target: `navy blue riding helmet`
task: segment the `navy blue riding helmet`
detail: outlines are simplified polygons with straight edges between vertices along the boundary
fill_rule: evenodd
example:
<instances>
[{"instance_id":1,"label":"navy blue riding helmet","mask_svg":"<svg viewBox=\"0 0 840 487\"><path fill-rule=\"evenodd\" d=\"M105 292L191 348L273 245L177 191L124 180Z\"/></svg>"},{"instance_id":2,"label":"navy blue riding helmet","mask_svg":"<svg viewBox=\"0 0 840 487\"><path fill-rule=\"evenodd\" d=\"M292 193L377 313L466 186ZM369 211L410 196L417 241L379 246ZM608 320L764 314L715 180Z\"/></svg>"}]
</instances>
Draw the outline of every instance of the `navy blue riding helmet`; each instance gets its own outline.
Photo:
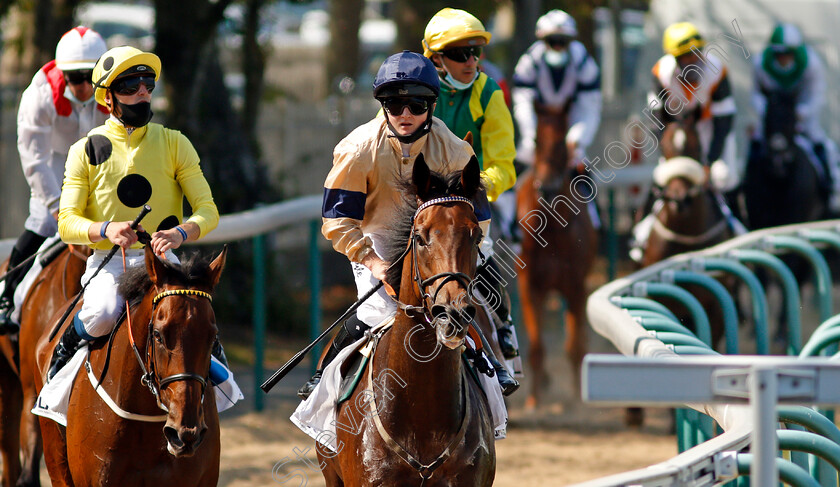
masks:
<instances>
[{"instance_id":1,"label":"navy blue riding helmet","mask_svg":"<svg viewBox=\"0 0 840 487\"><path fill-rule=\"evenodd\" d=\"M435 102L440 92L440 85L438 73L433 63L423 55L407 50L387 57L379 69L373 84L373 93L375 98L381 101L390 97L422 97L427 98L430 105ZM432 122L431 110L430 109L425 123L411 135L405 136L398 135L388 120L388 124L397 139L405 143L410 143L418 139L430 131Z\"/></svg>"}]
</instances>

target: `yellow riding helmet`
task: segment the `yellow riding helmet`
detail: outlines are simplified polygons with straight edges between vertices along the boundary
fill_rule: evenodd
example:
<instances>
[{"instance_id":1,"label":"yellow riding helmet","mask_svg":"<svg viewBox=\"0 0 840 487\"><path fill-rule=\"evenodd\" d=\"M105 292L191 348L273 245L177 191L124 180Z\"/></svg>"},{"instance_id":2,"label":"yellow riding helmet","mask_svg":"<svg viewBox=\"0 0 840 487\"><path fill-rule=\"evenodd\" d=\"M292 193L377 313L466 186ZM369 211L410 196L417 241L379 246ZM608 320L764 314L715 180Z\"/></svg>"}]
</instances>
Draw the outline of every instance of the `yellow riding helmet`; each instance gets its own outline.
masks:
<instances>
[{"instance_id":1,"label":"yellow riding helmet","mask_svg":"<svg viewBox=\"0 0 840 487\"><path fill-rule=\"evenodd\" d=\"M686 22L681 22L669 26L665 31L663 38L663 50L668 54L678 57L691 51L692 46L700 51L705 45L705 42L697 29L692 23Z\"/></svg>"},{"instance_id":2,"label":"yellow riding helmet","mask_svg":"<svg viewBox=\"0 0 840 487\"><path fill-rule=\"evenodd\" d=\"M461 40L476 37L484 37L485 43L489 43L491 36L485 29L482 23L474 16L466 11L447 7L441 10L433 16L426 27L422 43L424 48L424 55L430 59L435 52L443 50L449 44Z\"/></svg>"},{"instance_id":3,"label":"yellow riding helmet","mask_svg":"<svg viewBox=\"0 0 840 487\"><path fill-rule=\"evenodd\" d=\"M154 72L155 80L159 78L161 70L161 62L158 56L152 53L142 51L130 46L119 46L106 51L98 60L93 68L92 77L95 90L94 96L97 102L106 107L105 95L114 80L130 68L138 66L148 66Z\"/></svg>"}]
</instances>

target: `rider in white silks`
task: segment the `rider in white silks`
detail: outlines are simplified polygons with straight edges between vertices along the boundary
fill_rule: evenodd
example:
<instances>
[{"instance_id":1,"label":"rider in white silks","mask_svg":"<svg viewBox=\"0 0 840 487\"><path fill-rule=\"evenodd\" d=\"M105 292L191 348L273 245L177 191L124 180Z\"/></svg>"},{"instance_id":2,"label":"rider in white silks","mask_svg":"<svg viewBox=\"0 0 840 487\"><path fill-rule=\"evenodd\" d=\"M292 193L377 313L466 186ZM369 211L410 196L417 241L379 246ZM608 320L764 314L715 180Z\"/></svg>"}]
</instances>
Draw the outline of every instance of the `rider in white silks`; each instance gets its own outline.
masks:
<instances>
[{"instance_id":1,"label":"rider in white silks","mask_svg":"<svg viewBox=\"0 0 840 487\"><path fill-rule=\"evenodd\" d=\"M736 107L726 67L720 59L710 52L701 52L706 43L695 26L687 22L672 24L665 31L663 38L663 48L665 53L652 68L653 80L653 89L648 95L648 104L653 120L653 128L661 138L667 123L680 121L687 117L697 117L695 126L700 139L701 157L700 163L705 167L713 188L720 192L732 191L738 184L738 172L729 166L735 161L735 141L732 129ZM649 213L634 227L630 255L633 260L641 262L645 246L654 222L656 208L648 208ZM721 209L737 234L746 230L735 218L721 195L716 193Z\"/></svg>"},{"instance_id":2,"label":"rider in white silks","mask_svg":"<svg viewBox=\"0 0 840 487\"><path fill-rule=\"evenodd\" d=\"M107 110L94 101L91 72L96 61L107 49L105 42L99 34L88 28L79 26L72 29L63 35L56 47L55 59L39 69L22 95L17 115L18 149L25 178L31 189L28 217L24 224L25 230L12 249L9 261L9 269L21 264L36 252L46 240L56 234L58 209L65 163L69 147L93 128L103 123L107 117ZM13 314L15 291L32 264L28 264L8 274L0 294L0 334L17 332L19 327Z\"/></svg>"},{"instance_id":3,"label":"rider in white silks","mask_svg":"<svg viewBox=\"0 0 840 487\"><path fill-rule=\"evenodd\" d=\"M520 57L514 70L512 95L514 104L513 113L520 135L516 160L528 166L533 166L536 140L536 123L535 102L557 109L570 102L568 110L570 127L566 136L566 143L575 162L581 164L600 124L602 101L599 67L581 42L575 40L578 34L575 20L563 10L552 10L538 19L536 26L537 41ZM498 200L497 205L503 207L502 228L510 228L516 217L516 206L515 195L510 192ZM588 206L593 223L598 229L600 222L594 200Z\"/></svg>"},{"instance_id":4,"label":"rider in white silks","mask_svg":"<svg viewBox=\"0 0 840 487\"><path fill-rule=\"evenodd\" d=\"M837 147L827 136L820 124L820 115L825 102L825 73L821 59L812 47L805 44L802 34L796 26L788 23L780 23L774 28L768 44L761 56L756 56L754 64L755 77L751 101L758 118L750 151L760 150L764 135L763 127L767 108L767 96L773 93L794 94L797 130L802 136L795 139L812 160L821 176L821 183L828 194L828 205L833 212L840 212L840 172Z\"/></svg>"},{"instance_id":5,"label":"rider in white silks","mask_svg":"<svg viewBox=\"0 0 840 487\"><path fill-rule=\"evenodd\" d=\"M381 66L374 82L373 96L382 104L383 111L369 122L357 128L339 142L334 151L333 166L324 182L323 219L322 234L332 242L335 250L347 256L351 264L360 298L383 280L389 264L382 259L384 233L393 220L401 198L396 186L397 179L411 174L415 158L422 152L431 169L435 171L463 169L474 154L470 146L452 133L442 121L432 115L440 92L440 82L437 70L431 60L417 53L405 51L388 58ZM338 356L342 349L364 337L366 331L395 316L398 308L383 286L362 304L340 327L315 374L297 393L306 400L320 383L325 368ZM484 347L488 357L494 367L501 389L510 394L520 385L493 356L491 349ZM476 214L485 234L489 226L490 211L484 195L476 204Z\"/></svg>"}]
</instances>

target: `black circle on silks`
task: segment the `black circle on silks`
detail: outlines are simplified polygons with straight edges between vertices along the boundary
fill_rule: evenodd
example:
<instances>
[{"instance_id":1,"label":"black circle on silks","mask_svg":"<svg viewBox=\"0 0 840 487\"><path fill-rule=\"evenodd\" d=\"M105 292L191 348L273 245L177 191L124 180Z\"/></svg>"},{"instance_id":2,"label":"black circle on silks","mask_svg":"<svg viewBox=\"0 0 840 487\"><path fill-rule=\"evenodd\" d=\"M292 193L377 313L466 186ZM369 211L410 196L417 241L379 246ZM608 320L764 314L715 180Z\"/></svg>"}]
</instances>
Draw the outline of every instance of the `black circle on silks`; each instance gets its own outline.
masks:
<instances>
[{"instance_id":1,"label":"black circle on silks","mask_svg":"<svg viewBox=\"0 0 840 487\"><path fill-rule=\"evenodd\" d=\"M117 194L121 203L130 208L137 208L148 202L152 194L152 188L150 183L144 176L137 174L129 174L121 179L117 188Z\"/></svg>"},{"instance_id":2,"label":"black circle on silks","mask_svg":"<svg viewBox=\"0 0 840 487\"><path fill-rule=\"evenodd\" d=\"M171 215L167 217L158 225L157 230L158 231L168 230L173 228L180 224L179 218L174 215Z\"/></svg>"},{"instance_id":3,"label":"black circle on silks","mask_svg":"<svg viewBox=\"0 0 840 487\"><path fill-rule=\"evenodd\" d=\"M89 136L85 144L85 151L90 164L94 166L101 164L110 158L112 151L112 143L106 136L98 134Z\"/></svg>"}]
</instances>

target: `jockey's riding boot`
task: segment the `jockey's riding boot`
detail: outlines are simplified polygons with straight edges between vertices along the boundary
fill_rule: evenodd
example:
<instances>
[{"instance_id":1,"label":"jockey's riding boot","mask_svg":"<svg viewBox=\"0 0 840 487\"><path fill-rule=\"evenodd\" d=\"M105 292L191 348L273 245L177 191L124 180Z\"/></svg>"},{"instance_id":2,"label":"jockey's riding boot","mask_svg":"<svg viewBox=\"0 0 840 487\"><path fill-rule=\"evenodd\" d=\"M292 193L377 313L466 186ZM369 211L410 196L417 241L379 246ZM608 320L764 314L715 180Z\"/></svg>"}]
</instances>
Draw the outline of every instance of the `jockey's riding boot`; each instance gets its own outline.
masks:
<instances>
[{"instance_id":1,"label":"jockey's riding boot","mask_svg":"<svg viewBox=\"0 0 840 487\"><path fill-rule=\"evenodd\" d=\"M507 370L497 359L491 347L483 333L477 324L473 323L471 327L481 339L482 345L482 349L493 368L503 393L503 395L508 396L514 393L520 386L519 382L511 376Z\"/></svg>"},{"instance_id":2,"label":"jockey's riding boot","mask_svg":"<svg viewBox=\"0 0 840 487\"><path fill-rule=\"evenodd\" d=\"M520 386L519 382L511 376L505 367L497 360L491 348L484 348L487 357L494 369L498 381L504 396L509 396L515 392Z\"/></svg>"},{"instance_id":3,"label":"jockey's riding boot","mask_svg":"<svg viewBox=\"0 0 840 487\"><path fill-rule=\"evenodd\" d=\"M19 325L11 320L11 315L14 310L14 303L13 299L15 291L32 265L31 262L7 273L3 293L0 297L0 335L18 333ZM25 261L36 252L46 239L30 230L25 230L13 247L10 254L8 268L12 269Z\"/></svg>"},{"instance_id":4,"label":"jockey's riding boot","mask_svg":"<svg viewBox=\"0 0 840 487\"><path fill-rule=\"evenodd\" d=\"M11 315L14 310L13 300L11 299L4 295L5 296L0 296L0 335L11 334L16 334L19 330L19 326L11 320Z\"/></svg>"},{"instance_id":5,"label":"jockey's riding boot","mask_svg":"<svg viewBox=\"0 0 840 487\"><path fill-rule=\"evenodd\" d=\"M227 360L226 355L219 339L217 338L211 350L211 355L224 365L226 368L230 369L229 364Z\"/></svg>"},{"instance_id":6,"label":"jockey's riding boot","mask_svg":"<svg viewBox=\"0 0 840 487\"><path fill-rule=\"evenodd\" d=\"M833 184L832 183L832 176L831 167L829 166L828 155L825 145L816 141L813 145L813 151L822 167L823 177L820 181L821 188L826 194L830 196Z\"/></svg>"},{"instance_id":7,"label":"jockey's riding boot","mask_svg":"<svg viewBox=\"0 0 840 487\"><path fill-rule=\"evenodd\" d=\"M496 330L500 348L505 359L512 359L519 356L519 350L516 346L513 336L513 325L509 318L505 323Z\"/></svg>"},{"instance_id":8,"label":"jockey's riding boot","mask_svg":"<svg viewBox=\"0 0 840 487\"><path fill-rule=\"evenodd\" d=\"M370 328L354 314L343 323L339 329L315 374L298 390L297 395L304 400L309 397L321 380L324 368L332 362L341 350L363 336L365 331Z\"/></svg>"},{"instance_id":9,"label":"jockey's riding boot","mask_svg":"<svg viewBox=\"0 0 840 487\"><path fill-rule=\"evenodd\" d=\"M48 381L52 379L72 358L84 341L84 340L78 333L75 326L76 319L67 327L53 353L48 374Z\"/></svg>"}]
</instances>

